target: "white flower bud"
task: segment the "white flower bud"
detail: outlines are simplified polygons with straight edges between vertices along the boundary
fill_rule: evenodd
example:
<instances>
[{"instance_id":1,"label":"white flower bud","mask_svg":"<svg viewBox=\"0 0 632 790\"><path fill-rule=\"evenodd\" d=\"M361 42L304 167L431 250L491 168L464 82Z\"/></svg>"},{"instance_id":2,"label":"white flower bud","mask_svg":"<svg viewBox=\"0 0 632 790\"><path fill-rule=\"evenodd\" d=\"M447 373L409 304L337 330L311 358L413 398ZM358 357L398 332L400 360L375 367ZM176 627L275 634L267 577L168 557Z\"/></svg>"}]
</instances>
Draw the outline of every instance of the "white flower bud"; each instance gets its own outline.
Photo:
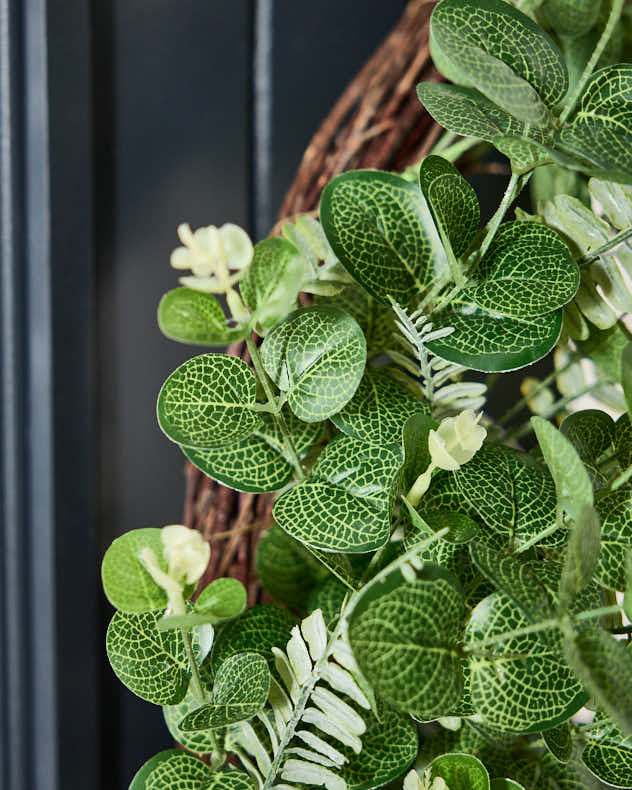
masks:
<instances>
[{"instance_id":1,"label":"white flower bud","mask_svg":"<svg viewBox=\"0 0 632 790\"><path fill-rule=\"evenodd\" d=\"M170 577L177 581L183 582L188 585L197 582L204 572L210 559L210 546L204 540L200 533L183 525L168 525L161 530L161 538L164 548L164 556L168 564L168 572Z\"/></svg>"}]
</instances>

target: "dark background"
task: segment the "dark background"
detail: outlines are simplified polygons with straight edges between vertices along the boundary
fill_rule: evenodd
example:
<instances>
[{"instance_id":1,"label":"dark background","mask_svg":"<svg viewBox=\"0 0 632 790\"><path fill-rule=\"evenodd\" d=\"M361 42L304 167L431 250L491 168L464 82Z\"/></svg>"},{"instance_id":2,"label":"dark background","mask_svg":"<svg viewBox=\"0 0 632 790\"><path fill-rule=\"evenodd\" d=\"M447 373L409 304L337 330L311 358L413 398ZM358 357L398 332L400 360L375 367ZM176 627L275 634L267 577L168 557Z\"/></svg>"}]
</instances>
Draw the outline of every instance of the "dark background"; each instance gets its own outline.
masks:
<instances>
[{"instance_id":1,"label":"dark background","mask_svg":"<svg viewBox=\"0 0 632 790\"><path fill-rule=\"evenodd\" d=\"M399 17L405 3L392 0L301 0L0 0L0 219L1 223L0 380L1 476L0 571L0 786L5 790L113 790L125 789L140 763L171 743L159 709L137 699L117 681L105 661L104 636L111 611L100 590L98 571L101 555L112 539L128 529L180 521L183 489L183 456L158 430L153 404L163 379L193 351L163 339L155 324L157 300L178 281L168 262L180 221L195 226L233 221L247 228L256 240L267 234L308 141L340 92ZM504 181L496 179L483 197L491 202Z\"/></svg>"}]
</instances>

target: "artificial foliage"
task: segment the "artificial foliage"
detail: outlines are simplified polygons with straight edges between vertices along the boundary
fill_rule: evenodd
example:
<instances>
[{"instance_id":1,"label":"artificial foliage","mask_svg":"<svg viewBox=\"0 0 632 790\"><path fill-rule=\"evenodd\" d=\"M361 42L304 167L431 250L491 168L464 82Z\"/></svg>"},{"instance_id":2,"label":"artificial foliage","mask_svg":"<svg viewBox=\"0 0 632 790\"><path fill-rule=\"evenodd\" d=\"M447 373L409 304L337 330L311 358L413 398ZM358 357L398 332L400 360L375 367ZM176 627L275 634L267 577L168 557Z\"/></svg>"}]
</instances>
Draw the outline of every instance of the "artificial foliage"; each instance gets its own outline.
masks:
<instances>
[{"instance_id":1,"label":"artificial foliage","mask_svg":"<svg viewBox=\"0 0 632 790\"><path fill-rule=\"evenodd\" d=\"M112 669L132 693L162 708L168 729L180 747L151 756L132 780L129 790L288 790L292 788L442 790L564 790L632 786L632 345L626 320L632 305L632 68L629 62L630 13L622 0L440 0L432 14L429 47L445 80L418 85L419 100L446 131L429 156L402 174L369 170L344 172L324 187L318 217L298 216L255 246L238 227L178 228L182 245L172 254L172 265L191 272L159 302L158 323L167 338L209 348L245 338L250 361L204 350L169 375L157 398L159 427L204 474L238 491L274 494L273 521L258 545L257 576L275 603L246 606L246 590L234 579L200 583L210 552L199 533L180 525L131 531L114 542L103 559L103 588L115 609L105 643ZM499 207L482 227L478 196L453 163L458 151L484 157L492 146L511 161L511 176ZM487 411L487 391L521 368L523 398L501 416ZM547 357L553 371L542 381L524 373L529 364ZM532 213L511 207L529 185Z\"/></svg>"}]
</instances>

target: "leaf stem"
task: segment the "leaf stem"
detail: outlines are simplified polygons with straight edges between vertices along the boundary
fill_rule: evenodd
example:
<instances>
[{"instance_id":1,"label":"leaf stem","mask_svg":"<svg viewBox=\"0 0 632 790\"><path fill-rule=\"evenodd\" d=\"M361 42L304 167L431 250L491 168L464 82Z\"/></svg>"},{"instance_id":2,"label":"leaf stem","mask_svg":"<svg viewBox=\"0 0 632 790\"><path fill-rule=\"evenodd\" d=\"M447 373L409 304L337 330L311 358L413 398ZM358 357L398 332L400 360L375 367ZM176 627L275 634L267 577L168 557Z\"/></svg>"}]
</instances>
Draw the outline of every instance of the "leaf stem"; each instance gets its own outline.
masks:
<instances>
[{"instance_id":1,"label":"leaf stem","mask_svg":"<svg viewBox=\"0 0 632 790\"><path fill-rule=\"evenodd\" d=\"M262 384L269 404L272 408L272 414L282 434L288 458L294 468L298 481L303 481L306 477L296 449L293 442L278 400L273 393L270 380L263 366L258 349L250 334L246 338L246 345L258 377Z\"/></svg>"},{"instance_id":2,"label":"leaf stem","mask_svg":"<svg viewBox=\"0 0 632 790\"><path fill-rule=\"evenodd\" d=\"M560 118L560 122L564 123L574 108L582 93L614 31L623 10L624 0L612 0L612 4L609 16L601 36L569 100L566 104Z\"/></svg>"},{"instance_id":3,"label":"leaf stem","mask_svg":"<svg viewBox=\"0 0 632 790\"><path fill-rule=\"evenodd\" d=\"M501 202L498 208L487 224L486 231L477 256L478 260L482 259L490 245L504 217L510 206L516 198L524 185L520 183L522 176L513 171ZM526 185L526 178L524 182Z\"/></svg>"},{"instance_id":4,"label":"leaf stem","mask_svg":"<svg viewBox=\"0 0 632 790\"><path fill-rule=\"evenodd\" d=\"M630 227L621 231L602 245L580 257L576 262L581 265L590 263L599 258L603 254L609 251L623 242L632 237L632 227Z\"/></svg>"}]
</instances>

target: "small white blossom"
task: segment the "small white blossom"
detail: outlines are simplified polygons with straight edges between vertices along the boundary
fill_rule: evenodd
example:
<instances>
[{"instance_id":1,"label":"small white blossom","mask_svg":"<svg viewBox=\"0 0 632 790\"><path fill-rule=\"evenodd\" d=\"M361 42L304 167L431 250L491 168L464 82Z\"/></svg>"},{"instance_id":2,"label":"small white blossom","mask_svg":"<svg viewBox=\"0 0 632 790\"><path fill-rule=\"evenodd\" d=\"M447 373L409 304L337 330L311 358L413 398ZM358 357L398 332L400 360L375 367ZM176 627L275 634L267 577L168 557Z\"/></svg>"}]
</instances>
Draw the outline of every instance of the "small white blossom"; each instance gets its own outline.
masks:
<instances>
[{"instance_id":1,"label":"small white blossom","mask_svg":"<svg viewBox=\"0 0 632 790\"><path fill-rule=\"evenodd\" d=\"M187 223L178 226L177 232L183 246L176 248L171 255L171 264L174 268L182 270L191 270L192 274L180 278L180 283L195 290L226 295L228 305L234 318L238 320L244 320L248 313L239 295L233 288L253 258L253 245L247 233L235 224L227 223L218 228L214 225L199 228L193 232Z\"/></svg>"},{"instance_id":2,"label":"small white blossom","mask_svg":"<svg viewBox=\"0 0 632 790\"><path fill-rule=\"evenodd\" d=\"M450 790L444 779L437 777L433 780L429 779L428 772L426 772L423 779L419 776L415 770L411 770L405 777L403 785L403 790Z\"/></svg>"},{"instance_id":3,"label":"small white blossom","mask_svg":"<svg viewBox=\"0 0 632 790\"><path fill-rule=\"evenodd\" d=\"M476 453L480 449L487 434L486 428L478 424L482 413L476 415L472 409L466 409L457 416L443 419L437 430L430 430L428 438L428 448L430 453L431 461L426 471L418 477L408 494L407 499L411 505L416 506L430 485L432 473L436 468L451 471L456 471L464 464L471 460Z\"/></svg>"}]
</instances>

